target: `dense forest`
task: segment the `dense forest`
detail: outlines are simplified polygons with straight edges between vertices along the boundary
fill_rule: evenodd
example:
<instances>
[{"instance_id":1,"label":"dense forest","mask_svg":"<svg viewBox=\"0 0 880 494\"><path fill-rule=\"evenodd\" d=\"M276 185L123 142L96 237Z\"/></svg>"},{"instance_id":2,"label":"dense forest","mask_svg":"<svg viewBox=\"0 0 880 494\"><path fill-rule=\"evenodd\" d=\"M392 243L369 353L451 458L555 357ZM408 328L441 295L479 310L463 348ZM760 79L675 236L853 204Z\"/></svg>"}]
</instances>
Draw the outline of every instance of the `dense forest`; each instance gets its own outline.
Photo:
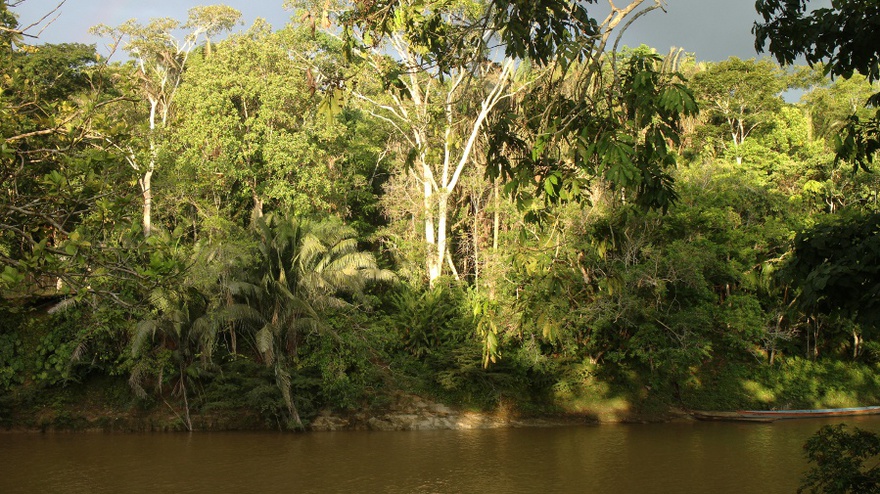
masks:
<instances>
[{"instance_id":1,"label":"dense forest","mask_svg":"<svg viewBox=\"0 0 880 494\"><path fill-rule=\"evenodd\" d=\"M175 428L193 430L212 416L246 417L248 426L302 429L320 412L380 409L405 392L463 408L625 419L663 419L671 410L838 407L880 404L880 208L874 158L878 148L878 59L833 49L806 53L784 37L825 24L788 25L780 2L758 1L766 23L754 26L758 45L777 57L699 62L687 51L618 46L619 33L660 2L636 0L596 20L589 3L448 1L289 2L294 22L277 30L263 21L241 27L239 12L225 6L194 7L186 20L156 19L92 28L100 44L38 44L18 23L12 1L0 3L0 371L0 426L71 427L121 413L171 413ZM796 104L782 98L793 89L804 93Z\"/></svg>"}]
</instances>

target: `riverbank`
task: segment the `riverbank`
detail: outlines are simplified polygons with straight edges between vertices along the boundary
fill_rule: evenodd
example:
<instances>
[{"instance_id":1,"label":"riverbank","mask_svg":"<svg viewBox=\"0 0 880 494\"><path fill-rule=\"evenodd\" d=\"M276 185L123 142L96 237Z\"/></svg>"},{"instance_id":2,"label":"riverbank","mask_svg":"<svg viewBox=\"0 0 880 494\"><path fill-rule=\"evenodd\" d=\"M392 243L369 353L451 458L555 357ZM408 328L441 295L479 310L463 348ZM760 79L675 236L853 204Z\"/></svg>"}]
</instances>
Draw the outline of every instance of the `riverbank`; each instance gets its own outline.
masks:
<instances>
[{"instance_id":1,"label":"riverbank","mask_svg":"<svg viewBox=\"0 0 880 494\"><path fill-rule=\"evenodd\" d=\"M603 423L592 415L556 414L544 416L523 415L509 406L490 411L466 410L455 408L413 395L407 395L391 407L381 409L340 412L326 409L307 423L306 432L363 431L465 430L533 427L550 427ZM165 407L148 411L74 406L68 409L46 408L32 416L26 416L16 413L14 417L1 417L5 425L0 430L6 432L119 432L128 433L159 432L178 432L187 430L181 416ZM196 413L190 415L194 432L287 430L284 423L268 424L257 414L247 410L228 410L224 412Z\"/></svg>"},{"instance_id":2,"label":"riverbank","mask_svg":"<svg viewBox=\"0 0 880 494\"><path fill-rule=\"evenodd\" d=\"M551 386L531 387L529 392L522 392L523 387L497 388L491 399L476 386L464 388L468 393L454 392L401 373L378 378L353 399L317 401L304 394L297 397L305 431L380 430L464 430L588 424L667 422L687 417L681 410L794 409L854 407L880 404L880 374L874 364L811 361L802 359L779 360L775 366L727 365L696 376L686 384L660 386L635 374L626 380L615 376L589 375L578 381L561 381ZM194 431L280 431L295 430L276 386L267 375L257 379L231 369L201 386L193 386L186 402L169 386L145 398L137 397L125 376L91 375L79 382L69 381L46 386L27 381L0 394L0 431L33 431L169 432L186 430L187 402L189 406L189 421Z\"/></svg>"},{"instance_id":3,"label":"riverbank","mask_svg":"<svg viewBox=\"0 0 880 494\"><path fill-rule=\"evenodd\" d=\"M597 424L602 422L594 417L587 415L562 413L542 416L531 416L520 413L513 404L503 403L494 410L488 411L464 410L455 408L415 395L400 394L395 404L384 410L362 411L339 414L328 410L322 411L310 424L311 431L367 430L386 431L439 430L462 430L531 427L552 427L579 424Z\"/></svg>"},{"instance_id":4,"label":"riverbank","mask_svg":"<svg viewBox=\"0 0 880 494\"><path fill-rule=\"evenodd\" d=\"M524 412L513 401L505 401L488 410L447 405L429 397L398 391L389 394L380 406L369 406L354 410L323 409L306 421L305 430L314 432L359 431L462 430L561 426L634 422L663 422L682 417L682 413L672 409L656 408L649 412L622 409L618 400L595 401L592 406L566 410L555 406L553 411L537 412ZM133 433L186 431L185 422L177 403L165 401L146 406L120 397L119 383L98 385L77 385L65 390L50 390L38 396L16 400L4 399L5 407L0 408L0 432L114 432ZM288 424L279 417L274 421L256 411L243 408L233 409L214 409L208 407L204 410L191 411L190 419L195 432L235 431L270 431L289 430Z\"/></svg>"}]
</instances>

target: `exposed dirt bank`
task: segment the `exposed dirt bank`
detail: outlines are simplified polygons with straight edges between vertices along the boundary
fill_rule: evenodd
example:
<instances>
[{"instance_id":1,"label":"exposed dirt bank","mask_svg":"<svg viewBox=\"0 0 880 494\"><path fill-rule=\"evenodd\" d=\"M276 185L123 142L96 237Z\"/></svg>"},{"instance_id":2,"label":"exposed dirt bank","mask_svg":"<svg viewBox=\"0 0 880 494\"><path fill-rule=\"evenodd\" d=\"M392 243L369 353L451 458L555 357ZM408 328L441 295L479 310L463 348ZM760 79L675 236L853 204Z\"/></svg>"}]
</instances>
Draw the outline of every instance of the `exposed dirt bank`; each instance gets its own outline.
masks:
<instances>
[{"instance_id":1,"label":"exposed dirt bank","mask_svg":"<svg viewBox=\"0 0 880 494\"><path fill-rule=\"evenodd\" d=\"M685 418L686 414L673 410L666 413L647 416L638 414L611 414L588 410L544 416L523 415L512 406L503 405L492 411L461 410L416 395L400 393L395 395L390 405L379 409L340 412L324 410L308 423L307 430L314 432L356 430L394 431L488 429L518 427L549 427L574 425L629 422L658 422ZM10 432L65 432L88 431L119 432L169 432L186 430L181 416L167 408L146 411L97 409L94 405L86 408L45 409L33 416L18 416L3 421L8 425L0 430ZM194 431L254 431L287 430L284 423L268 421L251 410L225 410L206 413L195 413L191 416Z\"/></svg>"}]
</instances>

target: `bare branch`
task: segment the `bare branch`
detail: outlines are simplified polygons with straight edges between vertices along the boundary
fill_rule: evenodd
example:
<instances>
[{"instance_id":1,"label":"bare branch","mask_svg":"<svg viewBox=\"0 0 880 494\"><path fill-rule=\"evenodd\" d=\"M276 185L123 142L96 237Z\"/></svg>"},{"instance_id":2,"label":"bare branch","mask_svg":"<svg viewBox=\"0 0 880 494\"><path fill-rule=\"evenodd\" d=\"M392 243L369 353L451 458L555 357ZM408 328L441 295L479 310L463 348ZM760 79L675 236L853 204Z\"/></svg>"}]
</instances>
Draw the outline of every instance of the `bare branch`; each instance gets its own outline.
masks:
<instances>
[{"instance_id":1,"label":"bare branch","mask_svg":"<svg viewBox=\"0 0 880 494\"><path fill-rule=\"evenodd\" d=\"M59 9L65 4L66 0L62 0L58 5L38 20L23 28L17 29L13 29L0 26L0 31L8 32L21 35L27 37L37 39L43 32L47 28L59 18L60 14ZM44 25L36 35L34 35L27 33L28 30L42 24L45 20L54 14L56 14L49 22ZM20 4L21 2L10 5L14 7Z\"/></svg>"}]
</instances>

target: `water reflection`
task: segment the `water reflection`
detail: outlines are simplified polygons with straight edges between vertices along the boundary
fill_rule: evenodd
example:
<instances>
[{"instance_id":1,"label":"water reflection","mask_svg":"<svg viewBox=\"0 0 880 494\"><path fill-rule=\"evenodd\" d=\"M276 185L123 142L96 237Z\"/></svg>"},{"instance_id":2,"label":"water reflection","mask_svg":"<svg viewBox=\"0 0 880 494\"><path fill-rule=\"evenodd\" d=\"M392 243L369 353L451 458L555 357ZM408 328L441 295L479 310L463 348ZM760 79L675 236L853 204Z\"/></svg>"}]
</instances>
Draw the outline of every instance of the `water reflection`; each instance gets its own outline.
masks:
<instances>
[{"instance_id":1,"label":"water reflection","mask_svg":"<svg viewBox=\"0 0 880 494\"><path fill-rule=\"evenodd\" d=\"M0 434L0 493L233 492L360 493L541 492L640 493L647 492L789 493L795 490L804 467L801 445L821 425L840 422L809 420L770 424L694 423L474 431L453 431L321 433L302 435L264 433L119 435L89 434ZM847 419L849 424L880 431L880 418Z\"/></svg>"}]
</instances>

